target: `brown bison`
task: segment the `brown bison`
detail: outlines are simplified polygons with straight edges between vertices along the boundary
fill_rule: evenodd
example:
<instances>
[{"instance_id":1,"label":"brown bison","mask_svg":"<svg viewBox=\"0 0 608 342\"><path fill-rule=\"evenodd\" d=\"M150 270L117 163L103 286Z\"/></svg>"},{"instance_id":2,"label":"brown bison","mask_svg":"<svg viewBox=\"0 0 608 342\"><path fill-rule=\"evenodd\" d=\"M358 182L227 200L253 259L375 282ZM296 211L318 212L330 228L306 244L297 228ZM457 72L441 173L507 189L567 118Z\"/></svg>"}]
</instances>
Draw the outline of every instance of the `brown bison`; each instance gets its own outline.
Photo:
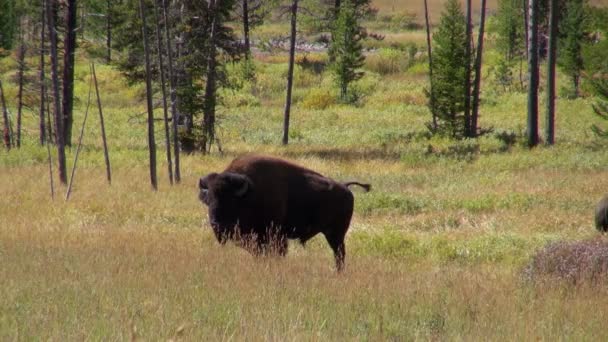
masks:
<instances>
[{"instance_id":1,"label":"brown bison","mask_svg":"<svg viewBox=\"0 0 608 342\"><path fill-rule=\"evenodd\" d=\"M358 185L369 191L371 185L355 182L339 183L316 172L283 160L264 156L248 155L234 159L222 173L211 173L199 179L199 198L208 208L209 222L218 241L223 244L228 240L237 241L255 255L273 252L283 256L287 253L288 239L297 239L303 244L317 234L322 233L333 250L338 271L342 270L345 257L345 249L344 240L352 217L354 198L347 186Z\"/></svg>"},{"instance_id":2,"label":"brown bison","mask_svg":"<svg viewBox=\"0 0 608 342\"><path fill-rule=\"evenodd\" d=\"M595 223L596 227L600 232L605 233L608 231L608 195L601 199L596 208L595 215Z\"/></svg>"}]
</instances>

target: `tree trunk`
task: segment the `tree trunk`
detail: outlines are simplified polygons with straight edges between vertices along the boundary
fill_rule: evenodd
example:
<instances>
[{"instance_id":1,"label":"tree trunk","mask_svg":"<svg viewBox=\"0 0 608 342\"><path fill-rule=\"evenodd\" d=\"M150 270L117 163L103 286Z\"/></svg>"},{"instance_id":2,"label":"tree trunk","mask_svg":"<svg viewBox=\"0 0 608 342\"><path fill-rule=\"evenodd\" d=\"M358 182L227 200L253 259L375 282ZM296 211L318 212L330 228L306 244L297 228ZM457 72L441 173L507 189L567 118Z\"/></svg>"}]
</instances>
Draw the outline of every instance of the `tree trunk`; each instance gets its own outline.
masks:
<instances>
[{"instance_id":1,"label":"tree trunk","mask_svg":"<svg viewBox=\"0 0 608 342\"><path fill-rule=\"evenodd\" d=\"M538 133L538 98L539 76L538 47L538 0L529 0L529 31L528 35L529 39L528 64L529 81L527 127L528 143L529 147L533 147L537 145L539 140Z\"/></svg>"},{"instance_id":2,"label":"tree trunk","mask_svg":"<svg viewBox=\"0 0 608 342\"><path fill-rule=\"evenodd\" d=\"M58 151L58 170L60 182L65 185L67 181L66 162L64 134L64 121L62 118L61 102L59 84L57 46L57 36L55 24L54 8L55 0L47 0L47 23L49 31L50 45L51 76L53 91L53 108L55 124L55 139Z\"/></svg>"},{"instance_id":3,"label":"tree trunk","mask_svg":"<svg viewBox=\"0 0 608 342\"><path fill-rule=\"evenodd\" d=\"M111 184L111 171L109 155L106 136L105 127L102 109L102 105L99 93L98 85L96 75L94 63L91 63L91 69L93 76L96 94L97 103L99 114L102 139L104 152L104 157L106 169L106 173L107 179L109 184Z\"/></svg>"},{"instance_id":4,"label":"tree trunk","mask_svg":"<svg viewBox=\"0 0 608 342\"><path fill-rule=\"evenodd\" d=\"M480 26L479 29L475 65L475 75L473 97L472 111L471 122L471 129L472 137L477 137L477 132L479 109L480 85L481 79L482 58L484 38L485 22L486 0L481 0Z\"/></svg>"},{"instance_id":5,"label":"tree trunk","mask_svg":"<svg viewBox=\"0 0 608 342\"><path fill-rule=\"evenodd\" d=\"M251 53L250 49L249 24L249 18L248 1L250 0L242 0L243 22L244 45L245 51L245 58L248 59L250 58L250 53Z\"/></svg>"},{"instance_id":6,"label":"tree trunk","mask_svg":"<svg viewBox=\"0 0 608 342\"><path fill-rule=\"evenodd\" d=\"M139 0L141 20L142 20L142 38L143 42L145 59L146 81L146 95L148 119L148 136L149 158L150 179L153 190L156 191L157 189L156 154L156 149L154 131L154 123L153 110L152 95L151 74L149 50L147 38L147 31L145 11L143 0Z\"/></svg>"},{"instance_id":7,"label":"tree trunk","mask_svg":"<svg viewBox=\"0 0 608 342\"><path fill-rule=\"evenodd\" d=\"M430 105L432 117L432 125L433 131L437 131L437 119L435 111L434 93L433 82L433 73L432 50L430 29L430 25L428 11L428 7L427 0L424 0L425 15L426 37L427 47L427 51L429 63L429 68L430 100Z\"/></svg>"},{"instance_id":8,"label":"tree trunk","mask_svg":"<svg viewBox=\"0 0 608 342\"><path fill-rule=\"evenodd\" d=\"M112 30L111 32L112 27L111 23L112 17L111 8L111 0L107 0L106 5L107 6L106 13L106 62L109 63L111 62L111 54L112 34Z\"/></svg>"},{"instance_id":9,"label":"tree trunk","mask_svg":"<svg viewBox=\"0 0 608 342\"><path fill-rule=\"evenodd\" d=\"M287 80L287 90L285 107L284 116L283 133L283 137L282 141L283 145L287 145L288 143L289 126L291 103L293 80L294 65L295 55L296 35L297 31L296 30L297 20L298 0L293 0L291 8L291 30L290 41L289 60Z\"/></svg>"},{"instance_id":10,"label":"tree trunk","mask_svg":"<svg viewBox=\"0 0 608 342\"><path fill-rule=\"evenodd\" d=\"M163 116L165 136L166 154L169 180L171 185L173 185L173 169L171 153L170 133L169 130L168 115L167 96L166 92L164 68L161 33L160 30L161 30L158 12L158 6L155 0L154 5L154 10L156 26L156 34L158 57L158 63L162 95L163 107Z\"/></svg>"},{"instance_id":11,"label":"tree trunk","mask_svg":"<svg viewBox=\"0 0 608 342\"><path fill-rule=\"evenodd\" d=\"M3 117L3 141L5 146L7 150L10 150L11 146L10 125L8 115L8 113L5 101L5 97L1 79L0 80L0 97L2 109Z\"/></svg>"},{"instance_id":12,"label":"tree trunk","mask_svg":"<svg viewBox=\"0 0 608 342\"><path fill-rule=\"evenodd\" d=\"M523 0L523 14L524 12L523 18L524 22L525 46L525 56L527 60L529 58L528 54L529 50L529 28L530 30L529 23L529 5L530 7L529 1L532 1L530 0Z\"/></svg>"},{"instance_id":13,"label":"tree trunk","mask_svg":"<svg viewBox=\"0 0 608 342\"><path fill-rule=\"evenodd\" d=\"M464 88L465 92L464 97L464 136L469 137L473 136L471 129L471 58L471 43L472 33L471 4L471 0L466 0L466 29L465 58L466 62L465 69L465 81Z\"/></svg>"},{"instance_id":14,"label":"tree trunk","mask_svg":"<svg viewBox=\"0 0 608 342\"><path fill-rule=\"evenodd\" d=\"M209 0L209 12L212 17L209 41L209 53L207 59L207 73L204 100L204 110L203 137L202 146L205 153L210 152L215 136L215 120L216 88L216 32L218 24L218 15L216 12L215 0Z\"/></svg>"},{"instance_id":15,"label":"tree trunk","mask_svg":"<svg viewBox=\"0 0 608 342\"><path fill-rule=\"evenodd\" d=\"M75 172L77 168L77 164L79 156L82 146L82 142L84 135L85 128L90 106L93 79L92 74L92 69L91 72L91 77L89 83L88 97L86 107L84 118L82 124L78 141L77 148L75 154L69 181L66 193L65 200L68 201L70 196L73 183L75 175Z\"/></svg>"},{"instance_id":16,"label":"tree trunk","mask_svg":"<svg viewBox=\"0 0 608 342\"><path fill-rule=\"evenodd\" d=\"M549 47L547 63L547 95L546 114L545 143L549 145L553 145L555 140L555 99L556 77L556 66L558 31L558 23L559 17L557 0L550 0Z\"/></svg>"},{"instance_id":17,"label":"tree trunk","mask_svg":"<svg viewBox=\"0 0 608 342\"><path fill-rule=\"evenodd\" d=\"M64 124L63 125L64 141L67 146L71 146L73 119L74 76L75 53L76 47L76 21L77 7L76 0L66 0L67 5L65 21L66 23L66 30L64 38L64 49L63 84L63 102L62 104Z\"/></svg>"},{"instance_id":18,"label":"tree trunk","mask_svg":"<svg viewBox=\"0 0 608 342\"><path fill-rule=\"evenodd\" d=\"M17 116L16 139L16 147L19 148L21 147L21 133L22 119L23 97L23 85L24 81L25 61L26 47L24 41L23 30L23 26L24 25L20 24L20 43L18 57L18 90L17 101L18 99L17 108Z\"/></svg>"},{"instance_id":19,"label":"tree trunk","mask_svg":"<svg viewBox=\"0 0 608 342\"><path fill-rule=\"evenodd\" d=\"M45 115L45 100L47 95L46 92L45 67L45 43L44 45L45 37L46 20L45 16L46 0L42 0L41 18L41 22L40 49L40 68L39 72L40 92L39 124L39 131L40 143L41 145L45 144L46 140Z\"/></svg>"},{"instance_id":20,"label":"tree trunk","mask_svg":"<svg viewBox=\"0 0 608 342\"><path fill-rule=\"evenodd\" d=\"M174 175L176 184L181 181L181 176L180 167L178 133L177 129L178 123L178 114L176 108L176 94L172 54L171 41L169 33L169 25L167 11L166 0L162 0L164 23L165 37L167 49L169 78L171 102L172 125L173 141L175 163L174 164L175 170Z\"/></svg>"}]
</instances>

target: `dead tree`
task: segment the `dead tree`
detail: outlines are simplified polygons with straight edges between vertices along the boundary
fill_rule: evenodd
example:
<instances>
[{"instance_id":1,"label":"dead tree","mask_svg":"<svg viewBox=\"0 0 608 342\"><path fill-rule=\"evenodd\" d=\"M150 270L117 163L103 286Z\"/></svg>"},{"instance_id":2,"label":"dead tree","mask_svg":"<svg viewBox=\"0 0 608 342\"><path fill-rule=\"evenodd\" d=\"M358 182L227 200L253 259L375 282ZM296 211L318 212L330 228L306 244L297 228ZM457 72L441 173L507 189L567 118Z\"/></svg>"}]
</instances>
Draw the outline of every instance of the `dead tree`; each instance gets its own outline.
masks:
<instances>
[{"instance_id":1,"label":"dead tree","mask_svg":"<svg viewBox=\"0 0 608 342\"><path fill-rule=\"evenodd\" d=\"M217 36L218 18L219 16L216 10L215 0L209 0L208 11L212 17L209 40L209 49L207 59L207 73L204 97L203 142L202 143L203 151L206 152L210 151L215 138L215 114L217 82L217 60L216 62L217 55L216 42Z\"/></svg>"},{"instance_id":2,"label":"dead tree","mask_svg":"<svg viewBox=\"0 0 608 342\"><path fill-rule=\"evenodd\" d=\"M17 56L18 64L18 70L17 74L18 82L17 109L17 116L16 139L16 147L19 148L21 147L21 136L22 120L23 98L24 74L26 68L25 57L26 51L26 47L24 39L23 26L20 22L20 41L19 48Z\"/></svg>"},{"instance_id":3,"label":"dead tree","mask_svg":"<svg viewBox=\"0 0 608 342\"><path fill-rule=\"evenodd\" d=\"M471 0L466 0L466 27L465 58L466 62L465 69L465 83L464 88L465 92L464 97L464 126L465 136L470 137L472 136L471 125L471 54L472 56L471 47L472 27L471 10Z\"/></svg>"},{"instance_id":4,"label":"dead tree","mask_svg":"<svg viewBox=\"0 0 608 342\"><path fill-rule=\"evenodd\" d=\"M477 47L476 53L475 66L475 74L473 94L473 98L471 120L471 136L473 137L477 136L477 131L479 112L479 103L481 79L482 58L484 38L485 22L486 0L481 0L480 26L479 27Z\"/></svg>"},{"instance_id":5,"label":"dead tree","mask_svg":"<svg viewBox=\"0 0 608 342\"><path fill-rule=\"evenodd\" d=\"M549 33L549 45L547 63L547 93L546 114L545 137L545 143L548 145L553 145L555 141L555 99L556 77L556 65L559 15L558 10L558 0L550 0Z\"/></svg>"},{"instance_id":6,"label":"dead tree","mask_svg":"<svg viewBox=\"0 0 608 342\"><path fill-rule=\"evenodd\" d=\"M104 152L104 157L106 169L106 174L108 183L111 184L111 171L109 155L106 136L104 120L102 109L102 105L98 87L98 83L97 81L94 63L91 63L91 70L95 87L97 103L99 113L101 133Z\"/></svg>"},{"instance_id":7,"label":"dead tree","mask_svg":"<svg viewBox=\"0 0 608 342\"><path fill-rule=\"evenodd\" d=\"M424 0L425 16L426 36L429 71L429 80L430 92L429 90L430 105L432 117L432 127L433 131L437 131L437 117L435 111L434 97L433 78L432 48L431 43L430 25L429 21L428 8L427 0Z\"/></svg>"},{"instance_id":8,"label":"dead tree","mask_svg":"<svg viewBox=\"0 0 608 342\"><path fill-rule=\"evenodd\" d=\"M39 136L41 145L45 144L46 140L45 115L45 101L47 94L46 90L45 69L45 38L46 20L45 16L46 0L42 0L41 17L40 51L39 73L40 91L40 98L39 121Z\"/></svg>"},{"instance_id":9,"label":"dead tree","mask_svg":"<svg viewBox=\"0 0 608 342\"><path fill-rule=\"evenodd\" d=\"M155 0L154 5L155 22L157 23L155 32L156 34L158 57L158 64L162 94L163 110L163 116L165 136L165 140L168 174L170 184L173 185L173 169L171 153L170 133L169 130L168 115L167 98L165 81L164 66L162 46L161 31L160 33L161 28L159 22L158 7Z\"/></svg>"},{"instance_id":10,"label":"dead tree","mask_svg":"<svg viewBox=\"0 0 608 342\"><path fill-rule=\"evenodd\" d=\"M9 124L8 111L6 105L4 91L2 85L2 80L0 80L0 98L2 109L4 126L3 127L3 141L5 146L7 150L10 150L12 146L11 145L10 122Z\"/></svg>"},{"instance_id":11,"label":"dead tree","mask_svg":"<svg viewBox=\"0 0 608 342\"><path fill-rule=\"evenodd\" d=\"M111 0L107 0L106 3L106 62L109 63L111 62L111 54L112 34L112 30L111 32L112 26L112 7Z\"/></svg>"},{"instance_id":12,"label":"dead tree","mask_svg":"<svg viewBox=\"0 0 608 342\"><path fill-rule=\"evenodd\" d=\"M539 77L538 44L538 18L539 20L538 0L529 0L529 30L528 37L529 41L528 46L528 70L529 76L527 130L528 143L529 147L533 147L537 145L539 141L538 132L538 99Z\"/></svg>"},{"instance_id":13,"label":"dead tree","mask_svg":"<svg viewBox=\"0 0 608 342\"><path fill-rule=\"evenodd\" d=\"M76 0L65 0L67 6L65 15L66 31L64 35L63 76L62 88L63 92L62 102L63 116L64 121L63 126L64 141L67 146L71 146L72 135L73 117L74 78L75 51L76 49L76 25L77 7Z\"/></svg>"},{"instance_id":14,"label":"dead tree","mask_svg":"<svg viewBox=\"0 0 608 342\"><path fill-rule=\"evenodd\" d=\"M63 184L67 184L66 160L65 150L63 125L60 96L58 71L57 48L57 35L53 8L56 0L47 0L47 23L49 31L50 45L50 49L51 75L53 91L53 107L55 123L55 131L56 143L58 151L58 170L60 182Z\"/></svg>"},{"instance_id":15,"label":"dead tree","mask_svg":"<svg viewBox=\"0 0 608 342\"><path fill-rule=\"evenodd\" d=\"M282 141L283 145L288 145L289 127L290 115L292 95L293 79L294 66L295 56L296 34L297 34L296 28L297 22L298 0L293 0L291 7L291 23L290 42L289 59L287 81L287 87L286 100L284 114L283 133L283 137Z\"/></svg>"},{"instance_id":16,"label":"dead tree","mask_svg":"<svg viewBox=\"0 0 608 342\"><path fill-rule=\"evenodd\" d=\"M90 106L93 78L91 74L91 78L89 82L89 87L87 103L84 117L78 141L78 143L75 155L69 182L66 194L65 201L69 200L73 183L79 155L81 150L82 145L82 141L84 136L85 127L88 116Z\"/></svg>"},{"instance_id":17,"label":"dead tree","mask_svg":"<svg viewBox=\"0 0 608 342\"><path fill-rule=\"evenodd\" d=\"M142 35L144 50L146 77L146 93L148 120L148 137L149 159L150 178L152 187L155 192L157 189L156 154L156 149L154 131L154 124L153 109L152 96L151 75L150 60L147 33L145 10L143 0L139 0L141 20L142 20Z\"/></svg>"},{"instance_id":18,"label":"dead tree","mask_svg":"<svg viewBox=\"0 0 608 342\"><path fill-rule=\"evenodd\" d=\"M176 89L173 68L173 64L171 38L169 34L169 25L167 11L166 0L162 0L164 23L165 37L167 49L169 81L170 87L171 104L172 124L173 142L175 163L174 164L175 170L174 175L176 184L181 181L179 143L177 125L178 127L178 116L176 102Z\"/></svg>"}]
</instances>

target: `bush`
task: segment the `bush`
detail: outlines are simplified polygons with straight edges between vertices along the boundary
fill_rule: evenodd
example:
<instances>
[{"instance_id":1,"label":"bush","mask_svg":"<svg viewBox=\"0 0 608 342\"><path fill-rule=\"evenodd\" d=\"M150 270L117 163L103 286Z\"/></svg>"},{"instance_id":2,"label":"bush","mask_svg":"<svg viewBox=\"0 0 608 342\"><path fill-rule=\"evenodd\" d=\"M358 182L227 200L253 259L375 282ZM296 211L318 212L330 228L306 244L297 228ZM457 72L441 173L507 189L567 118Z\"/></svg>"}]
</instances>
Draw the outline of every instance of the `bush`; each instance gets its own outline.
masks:
<instances>
[{"instance_id":1,"label":"bush","mask_svg":"<svg viewBox=\"0 0 608 342\"><path fill-rule=\"evenodd\" d=\"M376 54L370 55L366 58L365 68L369 70L384 75L397 73L405 71L409 67L410 63L404 52L398 49L390 48L380 48Z\"/></svg>"},{"instance_id":2,"label":"bush","mask_svg":"<svg viewBox=\"0 0 608 342\"><path fill-rule=\"evenodd\" d=\"M547 280L548 278L561 280L573 284L578 284L587 282L596 283L607 279L608 269L608 241L598 239L575 242L558 242L551 244L535 255L529 265L526 266L523 272L525 279L530 280Z\"/></svg>"},{"instance_id":3,"label":"bush","mask_svg":"<svg viewBox=\"0 0 608 342\"><path fill-rule=\"evenodd\" d=\"M306 109L312 109L323 110L328 108L336 103L336 99L329 90L321 88L315 88L307 93L302 101L301 106Z\"/></svg>"}]
</instances>

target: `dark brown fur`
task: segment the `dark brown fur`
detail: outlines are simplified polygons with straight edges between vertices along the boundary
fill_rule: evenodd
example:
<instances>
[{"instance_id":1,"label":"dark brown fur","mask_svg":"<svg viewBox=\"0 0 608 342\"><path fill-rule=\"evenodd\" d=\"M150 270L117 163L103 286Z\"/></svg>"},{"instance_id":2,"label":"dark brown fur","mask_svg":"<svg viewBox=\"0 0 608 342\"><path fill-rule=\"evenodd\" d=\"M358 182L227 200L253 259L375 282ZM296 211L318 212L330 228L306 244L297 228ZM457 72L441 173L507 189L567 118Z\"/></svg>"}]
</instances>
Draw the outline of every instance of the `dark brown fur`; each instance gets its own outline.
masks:
<instances>
[{"instance_id":1,"label":"dark brown fur","mask_svg":"<svg viewBox=\"0 0 608 342\"><path fill-rule=\"evenodd\" d=\"M597 204L595 215L595 220L596 228L601 232L606 233L608 230L608 194Z\"/></svg>"},{"instance_id":2,"label":"dark brown fur","mask_svg":"<svg viewBox=\"0 0 608 342\"><path fill-rule=\"evenodd\" d=\"M275 251L282 255L287 253L288 239L297 239L303 244L318 233L323 233L334 253L337 269L341 270L344 264L345 252L344 239L350 224L353 211L354 198L347 186L358 185L369 191L370 185L356 182L340 183L313 171L281 159L254 155L248 155L236 159L221 173L211 173L199 180L199 198L209 208L209 220L218 241L223 244L229 239L244 242L254 254Z\"/></svg>"}]
</instances>

